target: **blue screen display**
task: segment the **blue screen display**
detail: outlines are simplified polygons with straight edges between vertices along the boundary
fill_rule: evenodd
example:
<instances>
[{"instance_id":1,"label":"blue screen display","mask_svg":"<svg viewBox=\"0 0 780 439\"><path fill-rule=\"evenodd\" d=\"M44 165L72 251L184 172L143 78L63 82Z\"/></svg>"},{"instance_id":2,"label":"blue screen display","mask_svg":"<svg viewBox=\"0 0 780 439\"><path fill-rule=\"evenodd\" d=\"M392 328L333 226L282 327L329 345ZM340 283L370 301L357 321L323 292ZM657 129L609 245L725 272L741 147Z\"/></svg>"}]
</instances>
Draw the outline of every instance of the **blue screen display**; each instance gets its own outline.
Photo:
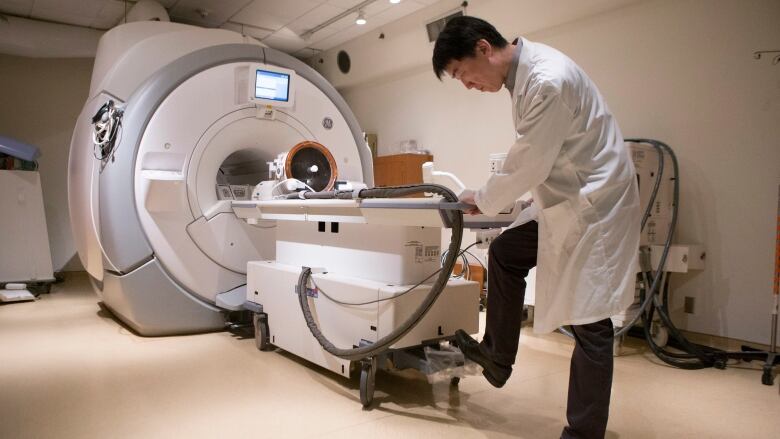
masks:
<instances>
[{"instance_id":1,"label":"blue screen display","mask_svg":"<svg viewBox=\"0 0 780 439\"><path fill-rule=\"evenodd\" d=\"M257 69L256 71L255 90L255 98L265 99L283 102L289 102L290 74Z\"/></svg>"}]
</instances>

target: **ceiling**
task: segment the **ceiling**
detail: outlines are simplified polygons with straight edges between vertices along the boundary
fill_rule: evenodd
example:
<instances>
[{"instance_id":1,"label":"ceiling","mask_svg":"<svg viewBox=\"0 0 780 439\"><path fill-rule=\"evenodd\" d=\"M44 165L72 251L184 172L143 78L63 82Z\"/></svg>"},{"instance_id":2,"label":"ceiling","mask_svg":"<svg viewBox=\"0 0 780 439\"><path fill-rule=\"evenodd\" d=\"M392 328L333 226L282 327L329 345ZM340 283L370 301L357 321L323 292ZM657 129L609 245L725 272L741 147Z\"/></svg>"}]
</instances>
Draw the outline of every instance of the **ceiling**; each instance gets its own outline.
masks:
<instances>
[{"instance_id":1,"label":"ceiling","mask_svg":"<svg viewBox=\"0 0 780 439\"><path fill-rule=\"evenodd\" d=\"M269 46L302 58L307 58L321 51L329 49L412 13L440 0L403 0L398 4L392 4L387 0L375 0L363 8L367 22L364 26L355 24L357 13L352 13L305 38L300 37L308 31L367 0L157 0L167 9L172 21L203 26L229 29L257 38ZM121 0L0 0L0 12L9 15L105 30L117 24L134 2Z\"/></svg>"}]
</instances>

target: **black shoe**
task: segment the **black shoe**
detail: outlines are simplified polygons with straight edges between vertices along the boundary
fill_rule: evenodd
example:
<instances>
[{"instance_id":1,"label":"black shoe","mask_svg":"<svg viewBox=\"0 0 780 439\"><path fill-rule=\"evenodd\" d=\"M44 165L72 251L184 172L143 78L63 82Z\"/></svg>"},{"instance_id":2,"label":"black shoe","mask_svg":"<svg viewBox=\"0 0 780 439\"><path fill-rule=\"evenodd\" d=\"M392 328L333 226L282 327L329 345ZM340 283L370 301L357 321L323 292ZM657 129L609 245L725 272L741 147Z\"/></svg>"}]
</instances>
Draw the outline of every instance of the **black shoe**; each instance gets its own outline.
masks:
<instances>
[{"instance_id":1,"label":"black shoe","mask_svg":"<svg viewBox=\"0 0 780 439\"><path fill-rule=\"evenodd\" d=\"M456 343L466 358L475 362L483 367L483 374L490 384L495 387L500 388L505 384L512 372L512 366L498 364L488 357L481 351L479 343L463 330L456 330L455 335Z\"/></svg>"}]
</instances>

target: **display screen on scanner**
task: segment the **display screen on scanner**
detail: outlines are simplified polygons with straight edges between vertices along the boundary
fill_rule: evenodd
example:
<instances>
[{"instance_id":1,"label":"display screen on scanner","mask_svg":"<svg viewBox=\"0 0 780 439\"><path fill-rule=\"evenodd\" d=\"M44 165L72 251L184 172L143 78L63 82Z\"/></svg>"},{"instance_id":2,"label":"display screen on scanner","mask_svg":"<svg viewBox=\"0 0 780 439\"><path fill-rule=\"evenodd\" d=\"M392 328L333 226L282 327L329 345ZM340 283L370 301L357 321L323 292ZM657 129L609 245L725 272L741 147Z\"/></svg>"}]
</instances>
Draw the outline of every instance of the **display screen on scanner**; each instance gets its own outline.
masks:
<instances>
[{"instance_id":1,"label":"display screen on scanner","mask_svg":"<svg viewBox=\"0 0 780 439\"><path fill-rule=\"evenodd\" d=\"M288 74L263 70L258 69L256 72L255 89L255 97L258 98L284 102L289 100L290 75Z\"/></svg>"}]
</instances>

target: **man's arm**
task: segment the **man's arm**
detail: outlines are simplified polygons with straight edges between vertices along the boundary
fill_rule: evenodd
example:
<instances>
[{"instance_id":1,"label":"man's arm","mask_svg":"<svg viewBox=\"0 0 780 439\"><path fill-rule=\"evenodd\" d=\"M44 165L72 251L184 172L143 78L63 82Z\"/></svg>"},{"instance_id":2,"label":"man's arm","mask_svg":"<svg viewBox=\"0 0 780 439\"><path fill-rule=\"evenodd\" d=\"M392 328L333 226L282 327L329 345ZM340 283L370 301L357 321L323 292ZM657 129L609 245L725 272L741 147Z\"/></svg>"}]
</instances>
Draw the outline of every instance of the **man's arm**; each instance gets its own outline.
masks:
<instances>
[{"instance_id":1,"label":"man's arm","mask_svg":"<svg viewBox=\"0 0 780 439\"><path fill-rule=\"evenodd\" d=\"M502 171L492 175L484 186L475 193L474 200L480 211L490 216L496 215L503 209L527 192L545 181L549 175L563 143L569 131L573 118L573 113L563 101L559 91L551 87L547 87L534 96L528 110L523 116L517 127L518 138L510 149Z\"/></svg>"}]
</instances>

